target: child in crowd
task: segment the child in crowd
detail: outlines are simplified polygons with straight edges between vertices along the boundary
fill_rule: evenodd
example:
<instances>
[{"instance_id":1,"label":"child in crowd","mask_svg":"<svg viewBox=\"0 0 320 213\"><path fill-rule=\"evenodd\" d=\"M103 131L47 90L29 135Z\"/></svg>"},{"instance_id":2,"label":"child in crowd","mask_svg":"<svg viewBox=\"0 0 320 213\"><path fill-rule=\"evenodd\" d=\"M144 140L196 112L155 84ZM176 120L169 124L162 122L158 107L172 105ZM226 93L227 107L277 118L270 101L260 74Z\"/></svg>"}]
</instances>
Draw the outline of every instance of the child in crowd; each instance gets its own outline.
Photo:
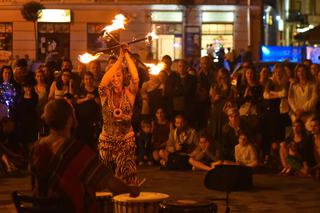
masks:
<instances>
[{"instance_id":1,"label":"child in crowd","mask_svg":"<svg viewBox=\"0 0 320 213\"><path fill-rule=\"evenodd\" d=\"M152 151L151 147L152 139L152 128L151 121L149 120L142 120L141 123L141 129L137 134L137 142L136 140L138 151L138 161L140 166L144 165L144 161L147 161L147 163L150 167L152 164Z\"/></svg>"},{"instance_id":2,"label":"child in crowd","mask_svg":"<svg viewBox=\"0 0 320 213\"><path fill-rule=\"evenodd\" d=\"M238 141L238 143L235 147L235 156L236 164L242 165L255 168L256 167L258 166L258 159L256 151L253 145L249 143L248 136L245 132L241 132L240 130Z\"/></svg>"}]
</instances>

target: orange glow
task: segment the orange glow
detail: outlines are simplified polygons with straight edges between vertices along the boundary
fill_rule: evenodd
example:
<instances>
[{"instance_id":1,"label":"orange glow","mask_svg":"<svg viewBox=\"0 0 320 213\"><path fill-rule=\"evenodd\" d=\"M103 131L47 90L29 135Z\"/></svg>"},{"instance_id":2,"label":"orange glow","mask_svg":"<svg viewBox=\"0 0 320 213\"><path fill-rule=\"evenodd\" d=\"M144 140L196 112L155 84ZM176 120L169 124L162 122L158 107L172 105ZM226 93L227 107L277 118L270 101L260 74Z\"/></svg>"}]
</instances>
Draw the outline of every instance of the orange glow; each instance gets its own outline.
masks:
<instances>
[{"instance_id":1,"label":"orange glow","mask_svg":"<svg viewBox=\"0 0 320 213\"><path fill-rule=\"evenodd\" d=\"M78 56L78 60L82 63L86 64L99 58L103 53L98 53L94 55L93 55L89 53L85 53L83 54Z\"/></svg>"},{"instance_id":2,"label":"orange glow","mask_svg":"<svg viewBox=\"0 0 320 213\"><path fill-rule=\"evenodd\" d=\"M156 66L155 64L144 63L149 69L149 73L152 75L158 75L160 72L161 71L165 68L165 65L162 61L160 64L159 62Z\"/></svg>"},{"instance_id":3,"label":"orange glow","mask_svg":"<svg viewBox=\"0 0 320 213\"><path fill-rule=\"evenodd\" d=\"M104 33L104 36L106 36L106 34L119 29L125 29L124 24L126 23L126 19L124 15L120 14L117 14L115 17L114 21L113 19L112 22L113 24L111 25L107 25L109 26L104 27L102 31L106 31Z\"/></svg>"},{"instance_id":4,"label":"orange glow","mask_svg":"<svg viewBox=\"0 0 320 213\"><path fill-rule=\"evenodd\" d=\"M153 38L150 40L154 40L159 38L155 31L152 31L152 32L146 35L147 40L149 40L149 37Z\"/></svg>"}]
</instances>

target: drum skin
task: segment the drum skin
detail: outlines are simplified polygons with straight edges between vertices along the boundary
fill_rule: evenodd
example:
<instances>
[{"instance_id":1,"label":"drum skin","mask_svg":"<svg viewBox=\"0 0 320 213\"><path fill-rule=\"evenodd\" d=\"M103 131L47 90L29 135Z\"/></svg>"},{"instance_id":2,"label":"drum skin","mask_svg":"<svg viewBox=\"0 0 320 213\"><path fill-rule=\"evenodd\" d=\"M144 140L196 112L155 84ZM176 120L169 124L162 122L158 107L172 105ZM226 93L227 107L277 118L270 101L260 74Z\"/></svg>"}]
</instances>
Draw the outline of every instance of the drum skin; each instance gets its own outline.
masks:
<instances>
[{"instance_id":1,"label":"drum skin","mask_svg":"<svg viewBox=\"0 0 320 213\"><path fill-rule=\"evenodd\" d=\"M217 205L210 201L206 201L188 200L175 200L177 201L173 201L163 202L160 206L160 213L216 213L217 211Z\"/></svg>"},{"instance_id":2,"label":"drum skin","mask_svg":"<svg viewBox=\"0 0 320 213\"><path fill-rule=\"evenodd\" d=\"M114 213L158 213L159 211L159 205L161 202L169 197L169 195L160 193L152 192L141 192L139 196L135 198L130 197L129 194L123 194L113 197L114 207Z\"/></svg>"}]
</instances>

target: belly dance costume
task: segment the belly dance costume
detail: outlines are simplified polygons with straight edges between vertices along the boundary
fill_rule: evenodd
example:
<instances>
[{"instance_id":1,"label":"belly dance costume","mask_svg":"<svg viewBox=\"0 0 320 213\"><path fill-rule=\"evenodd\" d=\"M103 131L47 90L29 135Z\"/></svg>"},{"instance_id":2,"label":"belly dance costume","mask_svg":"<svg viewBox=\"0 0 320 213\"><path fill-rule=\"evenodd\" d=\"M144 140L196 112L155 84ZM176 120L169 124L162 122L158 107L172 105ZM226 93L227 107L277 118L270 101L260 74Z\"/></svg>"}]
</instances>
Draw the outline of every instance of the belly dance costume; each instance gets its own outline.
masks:
<instances>
[{"instance_id":1,"label":"belly dance costume","mask_svg":"<svg viewBox=\"0 0 320 213\"><path fill-rule=\"evenodd\" d=\"M99 141L98 146L100 157L103 163L114 171L114 175L128 184L138 184L139 182L136 174L135 153L136 149L134 133L131 125L132 107L125 93L125 90L122 91L120 104L117 108L113 102L113 90L102 86L99 90L100 97L104 97L106 98L102 106L103 124L102 131L99 137ZM110 90L108 95L105 90Z\"/></svg>"}]
</instances>

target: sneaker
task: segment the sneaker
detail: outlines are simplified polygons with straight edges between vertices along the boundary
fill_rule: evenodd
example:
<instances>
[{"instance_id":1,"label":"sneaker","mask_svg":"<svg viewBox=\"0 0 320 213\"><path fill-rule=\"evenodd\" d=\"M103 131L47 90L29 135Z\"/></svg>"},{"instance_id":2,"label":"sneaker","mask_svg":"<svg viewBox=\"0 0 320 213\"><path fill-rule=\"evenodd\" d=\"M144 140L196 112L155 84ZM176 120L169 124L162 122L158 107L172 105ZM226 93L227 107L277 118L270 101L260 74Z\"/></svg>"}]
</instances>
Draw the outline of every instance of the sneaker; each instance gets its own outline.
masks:
<instances>
[{"instance_id":1,"label":"sneaker","mask_svg":"<svg viewBox=\"0 0 320 213\"><path fill-rule=\"evenodd\" d=\"M141 160L138 164L139 166L143 166L144 164L143 160L142 162Z\"/></svg>"}]
</instances>

